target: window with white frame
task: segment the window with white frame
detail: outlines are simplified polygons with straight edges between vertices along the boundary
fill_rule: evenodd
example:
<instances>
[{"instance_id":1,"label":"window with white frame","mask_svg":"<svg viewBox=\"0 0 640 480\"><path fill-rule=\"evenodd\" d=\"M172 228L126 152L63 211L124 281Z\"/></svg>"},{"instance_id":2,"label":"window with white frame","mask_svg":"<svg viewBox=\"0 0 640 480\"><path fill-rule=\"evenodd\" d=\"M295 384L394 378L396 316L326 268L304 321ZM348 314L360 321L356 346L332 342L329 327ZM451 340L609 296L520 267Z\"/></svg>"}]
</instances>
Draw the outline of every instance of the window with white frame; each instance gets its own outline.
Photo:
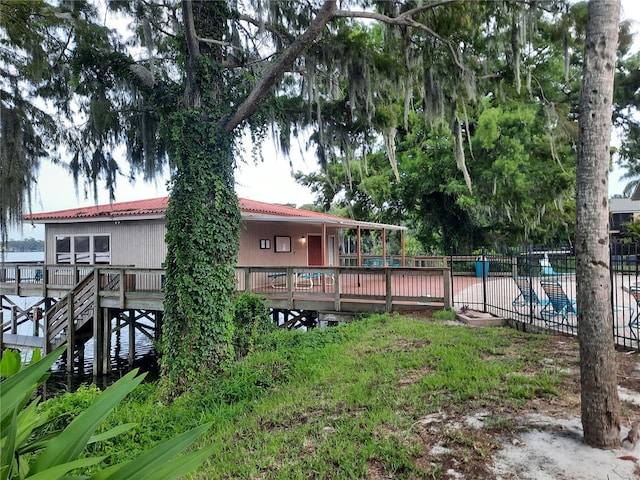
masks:
<instances>
[{"instance_id":1,"label":"window with white frame","mask_svg":"<svg viewBox=\"0 0 640 480\"><path fill-rule=\"evenodd\" d=\"M56 236L55 243L55 262L59 264L111 264L110 235L100 234L102 235L80 235Z\"/></svg>"}]
</instances>

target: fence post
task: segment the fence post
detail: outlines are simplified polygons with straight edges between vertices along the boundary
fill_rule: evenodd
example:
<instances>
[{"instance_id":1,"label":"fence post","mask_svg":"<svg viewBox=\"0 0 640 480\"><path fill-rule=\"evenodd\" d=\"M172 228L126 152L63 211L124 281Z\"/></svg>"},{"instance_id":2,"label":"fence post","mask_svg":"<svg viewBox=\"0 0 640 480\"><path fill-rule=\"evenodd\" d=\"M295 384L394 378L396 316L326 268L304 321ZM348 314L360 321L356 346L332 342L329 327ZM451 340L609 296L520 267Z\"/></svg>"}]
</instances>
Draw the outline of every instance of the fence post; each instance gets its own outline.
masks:
<instances>
[{"instance_id":1,"label":"fence post","mask_svg":"<svg viewBox=\"0 0 640 480\"><path fill-rule=\"evenodd\" d=\"M485 270L488 266L485 261L486 257L486 251L484 245L481 250L482 272L481 270L482 275L483 293L483 312L486 313L487 311L487 283L489 271L485 272Z\"/></svg>"},{"instance_id":2,"label":"fence post","mask_svg":"<svg viewBox=\"0 0 640 480\"><path fill-rule=\"evenodd\" d=\"M453 292L455 292L454 285L454 274L453 270L454 266L453 256L454 252L454 248L455 247L451 246L450 251L449 275L450 277L450 300L451 298L450 308L453 308L454 306L453 296Z\"/></svg>"},{"instance_id":3,"label":"fence post","mask_svg":"<svg viewBox=\"0 0 640 480\"><path fill-rule=\"evenodd\" d=\"M530 243L527 247L527 253L526 251L527 258L526 263L527 261L527 274L529 278L529 283L531 291L529 293L531 298L534 291L533 276L533 247ZM534 307L533 302L529 302L529 323L533 325L534 315Z\"/></svg>"}]
</instances>

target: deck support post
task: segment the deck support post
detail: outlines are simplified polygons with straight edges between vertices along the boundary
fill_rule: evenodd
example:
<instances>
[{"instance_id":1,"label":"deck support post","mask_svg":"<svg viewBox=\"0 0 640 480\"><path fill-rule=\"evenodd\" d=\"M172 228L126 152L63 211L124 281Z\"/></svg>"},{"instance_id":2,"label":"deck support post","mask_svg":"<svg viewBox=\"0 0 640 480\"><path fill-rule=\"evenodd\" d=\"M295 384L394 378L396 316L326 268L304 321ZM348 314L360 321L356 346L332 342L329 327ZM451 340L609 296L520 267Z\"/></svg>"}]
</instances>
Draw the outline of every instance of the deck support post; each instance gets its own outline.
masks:
<instances>
[{"instance_id":1,"label":"deck support post","mask_svg":"<svg viewBox=\"0 0 640 480\"><path fill-rule=\"evenodd\" d=\"M103 355L100 349L101 329L101 321L100 314L101 310L98 304L94 304L93 321L93 352L92 371L94 376L100 375L99 368L99 358Z\"/></svg>"},{"instance_id":2,"label":"deck support post","mask_svg":"<svg viewBox=\"0 0 640 480\"><path fill-rule=\"evenodd\" d=\"M100 365L101 375L107 374L110 370L111 337L111 323L112 321L110 309L104 307L102 318L102 340L101 344L102 354L100 359L101 367Z\"/></svg>"},{"instance_id":3,"label":"deck support post","mask_svg":"<svg viewBox=\"0 0 640 480\"><path fill-rule=\"evenodd\" d=\"M95 275L93 298L93 353L93 358L92 367L93 375L96 376L100 374L99 369L99 360L103 353L101 350L101 324L102 320L101 313L99 291L99 280L100 276L96 268Z\"/></svg>"},{"instance_id":4,"label":"deck support post","mask_svg":"<svg viewBox=\"0 0 640 480\"><path fill-rule=\"evenodd\" d=\"M69 372L73 372L74 351L75 345L75 336L74 311L74 296L71 290L67 295L67 326L66 324L67 332L67 369Z\"/></svg>"},{"instance_id":5,"label":"deck support post","mask_svg":"<svg viewBox=\"0 0 640 480\"><path fill-rule=\"evenodd\" d=\"M128 313L129 316L128 321L128 339L129 343L128 354L128 363L130 367L133 365L135 357L135 335L136 321L135 310L129 310Z\"/></svg>"},{"instance_id":6,"label":"deck support post","mask_svg":"<svg viewBox=\"0 0 640 480\"><path fill-rule=\"evenodd\" d=\"M80 342L82 343L78 343L77 352L77 361L78 369L77 373L81 374L84 373L84 368L85 346L85 342Z\"/></svg>"},{"instance_id":7,"label":"deck support post","mask_svg":"<svg viewBox=\"0 0 640 480\"><path fill-rule=\"evenodd\" d=\"M17 308L14 304L12 307L11 305L11 333L15 335L16 333L17 335Z\"/></svg>"},{"instance_id":8,"label":"deck support post","mask_svg":"<svg viewBox=\"0 0 640 480\"><path fill-rule=\"evenodd\" d=\"M155 314L155 324L154 339L159 342L162 338L163 311L156 311Z\"/></svg>"}]
</instances>

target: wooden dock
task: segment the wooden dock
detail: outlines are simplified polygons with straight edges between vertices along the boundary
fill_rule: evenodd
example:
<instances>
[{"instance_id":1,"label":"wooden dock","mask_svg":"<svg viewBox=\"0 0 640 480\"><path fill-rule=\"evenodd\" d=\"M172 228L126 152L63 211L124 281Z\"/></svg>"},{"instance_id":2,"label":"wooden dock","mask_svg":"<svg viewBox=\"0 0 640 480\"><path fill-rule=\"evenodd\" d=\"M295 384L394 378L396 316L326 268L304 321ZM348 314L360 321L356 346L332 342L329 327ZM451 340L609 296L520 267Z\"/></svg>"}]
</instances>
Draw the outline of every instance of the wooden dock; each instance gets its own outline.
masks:
<instances>
[{"instance_id":1,"label":"wooden dock","mask_svg":"<svg viewBox=\"0 0 640 480\"><path fill-rule=\"evenodd\" d=\"M104 374L110 370L110 335L127 325L131 336L136 330L153 339L159 339L163 311L165 270L121 267L101 267L70 265L4 265L0 268L0 295L3 310L11 309L11 320L3 324L2 346L16 348L42 348L48 352L63 344L72 345L67 351L67 364L72 366L76 355L81 358L85 342L93 339L94 375ZM258 293L275 312L294 312L293 320L285 319L284 324L288 327L300 325L311 326L324 318L336 319L360 313L443 308L451 306L450 270L444 267L237 267L236 274L238 291ZM10 296L43 298L38 304L24 311L10 300ZM35 330L33 335L17 335L16 326L31 321ZM139 322L140 318L151 320L154 326L153 330ZM132 362L135 352L129 351L129 358ZM312 312L308 319L303 312Z\"/></svg>"}]
</instances>

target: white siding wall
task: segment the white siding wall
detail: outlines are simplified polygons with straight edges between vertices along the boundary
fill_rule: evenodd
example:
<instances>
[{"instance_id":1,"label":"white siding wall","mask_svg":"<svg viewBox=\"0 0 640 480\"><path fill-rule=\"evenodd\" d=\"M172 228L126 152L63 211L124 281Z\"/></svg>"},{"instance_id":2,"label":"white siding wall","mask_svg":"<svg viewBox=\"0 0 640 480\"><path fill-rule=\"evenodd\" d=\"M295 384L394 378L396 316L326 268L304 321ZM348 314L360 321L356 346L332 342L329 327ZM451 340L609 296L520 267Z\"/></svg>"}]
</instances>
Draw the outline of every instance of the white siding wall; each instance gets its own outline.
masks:
<instances>
[{"instance_id":1,"label":"white siding wall","mask_svg":"<svg viewBox=\"0 0 640 480\"><path fill-rule=\"evenodd\" d=\"M76 235L111 234L111 264L119 266L133 266L143 268L161 268L166 256L166 246L164 241L165 233L165 222L160 220L152 221L123 221L118 224L111 222L100 222L65 224L47 224L45 228L46 236L46 263L55 263L55 237L61 235Z\"/></svg>"}]
</instances>

